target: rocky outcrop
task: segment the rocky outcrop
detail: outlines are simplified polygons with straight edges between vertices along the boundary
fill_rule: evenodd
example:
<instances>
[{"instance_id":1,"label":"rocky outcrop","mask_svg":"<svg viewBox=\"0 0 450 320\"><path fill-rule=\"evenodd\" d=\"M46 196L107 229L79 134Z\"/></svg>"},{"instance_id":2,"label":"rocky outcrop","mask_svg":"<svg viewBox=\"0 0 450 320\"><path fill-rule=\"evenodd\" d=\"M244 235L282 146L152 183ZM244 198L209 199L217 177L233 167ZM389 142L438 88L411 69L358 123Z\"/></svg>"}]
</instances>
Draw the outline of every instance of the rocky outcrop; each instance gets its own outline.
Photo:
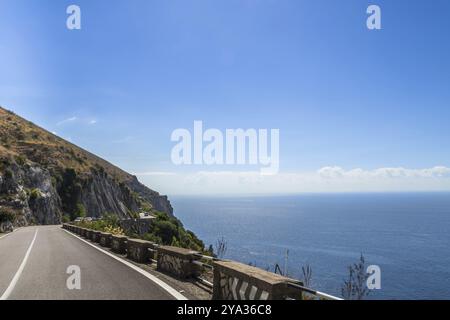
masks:
<instances>
[{"instance_id":1,"label":"rocky outcrop","mask_svg":"<svg viewBox=\"0 0 450 320\"><path fill-rule=\"evenodd\" d=\"M159 193L152 190L141 184L134 175L128 183L129 188L137 193L145 200L152 204L153 208L158 211L164 212L170 215L173 215L173 209L169 200L167 196L160 195Z\"/></svg>"},{"instance_id":2,"label":"rocky outcrop","mask_svg":"<svg viewBox=\"0 0 450 320\"><path fill-rule=\"evenodd\" d=\"M14 226L12 222L10 221L3 221L5 222L0 222L0 233L5 233L12 232L14 230Z\"/></svg>"},{"instance_id":3,"label":"rocky outcrop","mask_svg":"<svg viewBox=\"0 0 450 320\"><path fill-rule=\"evenodd\" d=\"M4 173L0 178L0 208L4 207L12 209L16 214L15 225L21 226L31 224L53 224L61 222L61 202L58 194L52 182L52 177L48 171L36 165L32 165L28 164L21 166L14 162L10 166L5 169Z\"/></svg>"},{"instance_id":4,"label":"rocky outcrop","mask_svg":"<svg viewBox=\"0 0 450 320\"><path fill-rule=\"evenodd\" d=\"M130 191L124 188L123 184L119 184L106 174L102 175L94 174L83 183L80 196L79 201L86 209L90 216L95 217L99 217L106 213L110 213L118 215L122 219L130 217L130 212L135 212L139 210L139 203L133 196Z\"/></svg>"}]
</instances>

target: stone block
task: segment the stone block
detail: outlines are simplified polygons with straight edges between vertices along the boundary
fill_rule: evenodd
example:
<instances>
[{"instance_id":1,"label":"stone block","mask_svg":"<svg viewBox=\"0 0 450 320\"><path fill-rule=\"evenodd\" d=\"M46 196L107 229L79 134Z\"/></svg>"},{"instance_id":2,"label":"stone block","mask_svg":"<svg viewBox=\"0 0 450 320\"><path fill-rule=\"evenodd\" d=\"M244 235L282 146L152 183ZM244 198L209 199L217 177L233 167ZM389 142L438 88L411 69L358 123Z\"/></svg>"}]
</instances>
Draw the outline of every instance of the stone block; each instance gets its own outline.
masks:
<instances>
[{"instance_id":1,"label":"stone block","mask_svg":"<svg viewBox=\"0 0 450 320\"><path fill-rule=\"evenodd\" d=\"M213 300L283 300L288 297L301 299L301 291L288 285L290 283L296 283L301 285L301 282L257 268L233 261L214 261L213 264L214 269Z\"/></svg>"},{"instance_id":2,"label":"stone block","mask_svg":"<svg viewBox=\"0 0 450 320\"><path fill-rule=\"evenodd\" d=\"M161 246L157 248L157 270L168 273L182 279L185 279L198 276L201 272L201 266L193 263L195 261L199 259L194 255L199 253L198 252L187 249L177 247L165 246Z\"/></svg>"},{"instance_id":3,"label":"stone block","mask_svg":"<svg viewBox=\"0 0 450 320\"><path fill-rule=\"evenodd\" d=\"M111 239L111 247L113 251L120 254L124 254L126 253L127 245L127 237L123 236L121 236L113 235Z\"/></svg>"},{"instance_id":4,"label":"stone block","mask_svg":"<svg viewBox=\"0 0 450 320\"><path fill-rule=\"evenodd\" d=\"M110 247L111 244L112 234L103 232L100 233L100 238L99 242L101 246L106 247Z\"/></svg>"},{"instance_id":5,"label":"stone block","mask_svg":"<svg viewBox=\"0 0 450 320\"><path fill-rule=\"evenodd\" d=\"M152 242L136 239L128 239L127 242L127 258L139 263L144 263L149 262L151 258L152 259L154 258L154 254L147 249L154 249L155 244Z\"/></svg>"}]
</instances>

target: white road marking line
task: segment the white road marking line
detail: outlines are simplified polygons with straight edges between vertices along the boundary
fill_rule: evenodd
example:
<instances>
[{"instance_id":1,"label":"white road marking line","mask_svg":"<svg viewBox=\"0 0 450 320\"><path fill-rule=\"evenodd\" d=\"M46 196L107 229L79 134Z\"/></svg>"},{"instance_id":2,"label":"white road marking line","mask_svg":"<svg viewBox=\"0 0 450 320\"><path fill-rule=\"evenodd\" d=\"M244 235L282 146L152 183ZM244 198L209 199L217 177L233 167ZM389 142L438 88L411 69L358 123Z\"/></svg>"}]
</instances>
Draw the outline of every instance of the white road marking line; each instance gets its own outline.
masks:
<instances>
[{"instance_id":1,"label":"white road marking line","mask_svg":"<svg viewBox=\"0 0 450 320\"><path fill-rule=\"evenodd\" d=\"M11 232L4 234L6 235L0 236L0 239L2 239L14 233L23 228L24 227L20 227L20 228L15 229Z\"/></svg>"},{"instance_id":2,"label":"white road marking line","mask_svg":"<svg viewBox=\"0 0 450 320\"><path fill-rule=\"evenodd\" d=\"M139 273L158 285L178 300L188 300L187 298L169 285L146 271L125 260L114 255L100 248L70 232L64 229L61 229L64 231L94 248L101 252L105 254L126 265Z\"/></svg>"},{"instance_id":3,"label":"white road marking line","mask_svg":"<svg viewBox=\"0 0 450 320\"><path fill-rule=\"evenodd\" d=\"M30 254L36 239L38 233L38 229L36 229L33 239L29 247L21 264L14 277L6 290L0 298L0 300L7 300L14 289L25 267Z\"/></svg>"},{"instance_id":4,"label":"white road marking line","mask_svg":"<svg viewBox=\"0 0 450 320\"><path fill-rule=\"evenodd\" d=\"M8 233L2 236L0 236L0 239L2 239L12 234L13 233Z\"/></svg>"}]
</instances>

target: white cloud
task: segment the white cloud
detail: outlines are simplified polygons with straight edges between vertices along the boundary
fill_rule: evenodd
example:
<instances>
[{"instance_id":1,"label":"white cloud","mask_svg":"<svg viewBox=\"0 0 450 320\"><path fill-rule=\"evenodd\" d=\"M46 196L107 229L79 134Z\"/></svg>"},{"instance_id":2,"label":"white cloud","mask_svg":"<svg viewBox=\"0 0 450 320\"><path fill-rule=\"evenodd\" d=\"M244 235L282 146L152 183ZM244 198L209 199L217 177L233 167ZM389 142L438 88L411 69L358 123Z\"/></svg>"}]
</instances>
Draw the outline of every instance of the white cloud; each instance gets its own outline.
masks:
<instances>
[{"instance_id":1,"label":"white cloud","mask_svg":"<svg viewBox=\"0 0 450 320\"><path fill-rule=\"evenodd\" d=\"M402 167L390 168L380 168L372 170L364 170L359 168L350 170L345 170L340 167L324 167L317 171L320 177L328 179L345 178L363 179L378 178L435 178L450 177L450 168L442 166L435 166L437 167L422 169L407 169Z\"/></svg>"},{"instance_id":2,"label":"white cloud","mask_svg":"<svg viewBox=\"0 0 450 320\"><path fill-rule=\"evenodd\" d=\"M71 117L63 120L57 123L57 126L61 126L68 123L73 122L77 120L78 120L78 118L74 116L75 117Z\"/></svg>"},{"instance_id":3,"label":"white cloud","mask_svg":"<svg viewBox=\"0 0 450 320\"><path fill-rule=\"evenodd\" d=\"M58 126L62 126L70 123L77 122L87 125L93 125L97 123L98 121L95 119L87 119L79 118L75 116L68 118L61 121L56 124Z\"/></svg>"},{"instance_id":4,"label":"white cloud","mask_svg":"<svg viewBox=\"0 0 450 320\"><path fill-rule=\"evenodd\" d=\"M442 166L422 169L390 168L381 168L370 170L366 170L359 168L347 170L340 167L331 166L322 168L314 172L284 172L271 176L262 176L259 171L249 172L216 171L214 172L202 171L191 173L153 172L137 174L143 182L160 191L169 194L237 194L279 193L324 192L381 192L414 191L450 191L450 168Z\"/></svg>"}]
</instances>

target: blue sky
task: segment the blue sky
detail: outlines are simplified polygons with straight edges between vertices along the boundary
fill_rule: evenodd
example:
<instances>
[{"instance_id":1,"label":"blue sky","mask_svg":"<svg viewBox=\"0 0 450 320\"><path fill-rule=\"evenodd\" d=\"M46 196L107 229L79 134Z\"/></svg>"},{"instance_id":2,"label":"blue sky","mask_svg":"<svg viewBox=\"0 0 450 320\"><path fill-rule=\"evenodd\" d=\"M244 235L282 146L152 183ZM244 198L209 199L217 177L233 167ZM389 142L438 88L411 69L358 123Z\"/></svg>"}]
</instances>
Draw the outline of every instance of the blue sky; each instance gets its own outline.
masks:
<instances>
[{"instance_id":1,"label":"blue sky","mask_svg":"<svg viewBox=\"0 0 450 320\"><path fill-rule=\"evenodd\" d=\"M450 190L450 127L447 122L450 117L450 3L445 0L424 1L300 0L217 0L213 1L173 0L148 1L64 0L0 1L0 104L137 175L149 186L168 194L190 193L354 191ZM192 128L194 120L202 120L207 128L280 128L280 175L264 179L257 175L254 168L236 167L174 166L170 160L172 130L179 128ZM380 5L382 12L382 30L371 31L366 28L366 9L370 3ZM66 27L66 7L71 4L80 5L82 13L82 30L69 31Z\"/></svg>"}]
</instances>

